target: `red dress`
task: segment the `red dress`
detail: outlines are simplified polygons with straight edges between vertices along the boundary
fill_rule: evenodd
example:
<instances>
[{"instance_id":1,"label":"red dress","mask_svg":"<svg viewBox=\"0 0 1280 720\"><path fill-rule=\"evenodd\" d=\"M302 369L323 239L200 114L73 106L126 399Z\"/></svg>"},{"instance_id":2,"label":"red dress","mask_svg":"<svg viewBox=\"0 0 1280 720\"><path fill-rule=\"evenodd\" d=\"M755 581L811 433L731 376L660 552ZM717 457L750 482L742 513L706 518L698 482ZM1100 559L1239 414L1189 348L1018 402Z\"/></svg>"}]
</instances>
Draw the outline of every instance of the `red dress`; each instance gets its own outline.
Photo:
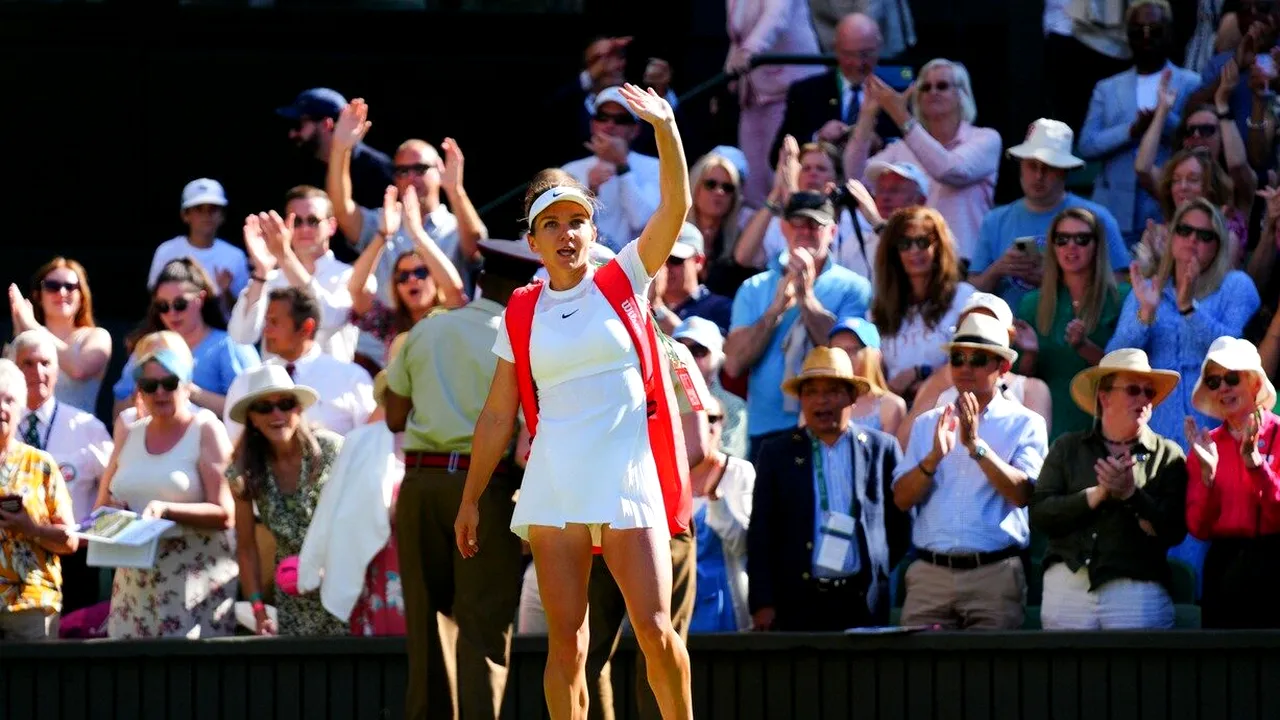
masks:
<instances>
[{"instance_id":1,"label":"red dress","mask_svg":"<svg viewBox=\"0 0 1280 720\"><path fill-rule=\"evenodd\" d=\"M366 574L363 591L354 608L350 620L352 634L358 636L402 636L406 634L405 613L402 584L398 564L395 519L395 507L400 487L398 483L393 491L391 509L391 534L386 545L370 562Z\"/></svg>"}]
</instances>

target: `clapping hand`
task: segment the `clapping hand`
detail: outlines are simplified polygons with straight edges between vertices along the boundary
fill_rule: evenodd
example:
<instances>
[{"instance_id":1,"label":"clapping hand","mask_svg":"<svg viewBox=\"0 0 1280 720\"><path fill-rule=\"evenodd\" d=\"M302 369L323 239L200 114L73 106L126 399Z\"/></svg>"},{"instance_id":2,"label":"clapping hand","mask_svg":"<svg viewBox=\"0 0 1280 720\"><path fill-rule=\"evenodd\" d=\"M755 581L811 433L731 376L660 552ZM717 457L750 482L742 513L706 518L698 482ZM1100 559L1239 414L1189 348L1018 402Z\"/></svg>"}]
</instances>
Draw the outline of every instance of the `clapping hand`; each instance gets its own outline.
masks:
<instances>
[{"instance_id":1,"label":"clapping hand","mask_svg":"<svg viewBox=\"0 0 1280 720\"><path fill-rule=\"evenodd\" d=\"M1167 67L1161 74L1157 94L1157 108L1163 110L1167 111L1173 108L1177 100L1177 90L1171 86L1172 70Z\"/></svg>"},{"instance_id":2,"label":"clapping hand","mask_svg":"<svg viewBox=\"0 0 1280 720\"><path fill-rule=\"evenodd\" d=\"M1143 277L1139 262L1135 261L1130 264L1130 280L1134 296L1139 301L1140 310L1152 317L1159 304L1163 288L1154 277L1150 278Z\"/></svg>"},{"instance_id":3,"label":"clapping hand","mask_svg":"<svg viewBox=\"0 0 1280 720\"><path fill-rule=\"evenodd\" d=\"M1218 463L1218 453L1216 444L1207 430L1198 428L1193 417L1187 416L1184 420L1184 432L1188 447L1194 453L1201 465L1201 478L1206 486L1212 486Z\"/></svg>"},{"instance_id":4,"label":"clapping hand","mask_svg":"<svg viewBox=\"0 0 1280 720\"><path fill-rule=\"evenodd\" d=\"M816 276L814 257L808 249L803 247L797 247L788 254L788 274L792 276L797 295L801 297L806 297L811 293Z\"/></svg>"},{"instance_id":5,"label":"clapping hand","mask_svg":"<svg viewBox=\"0 0 1280 720\"><path fill-rule=\"evenodd\" d=\"M752 53L744 47L736 46L731 49L725 61L724 70L728 75L739 75L748 72L751 68Z\"/></svg>"},{"instance_id":6,"label":"clapping hand","mask_svg":"<svg viewBox=\"0 0 1280 720\"><path fill-rule=\"evenodd\" d=\"M845 187L849 195L856 203L860 212L875 226L884 220L880 215L870 192L861 181L854 179L849 179L846 183Z\"/></svg>"},{"instance_id":7,"label":"clapping hand","mask_svg":"<svg viewBox=\"0 0 1280 720\"><path fill-rule=\"evenodd\" d=\"M943 410L936 423L933 444L933 453L939 461L951 452L957 444L957 433L958 423L955 405L949 403Z\"/></svg>"},{"instance_id":8,"label":"clapping hand","mask_svg":"<svg viewBox=\"0 0 1280 720\"><path fill-rule=\"evenodd\" d=\"M276 258L268 248L262 228L259 216L252 214L246 217L243 230L244 243L247 253L255 271L261 278L272 269L276 266Z\"/></svg>"},{"instance_id":9,"label":"clapping hand","mask_svg":"<svg viewBox=\"0 0 1280 720\"><path fill-rule=\"evenodd\" d=\"M444 154L444 168L441 175L441 184L446 194L455 195L463 188L463 177L464 157L457 141L452 138L446 137L441 144L441 149Z\"/></svg>"},{"instance_id":10,"label":"clapping hand","mask_svg":"<svg viewBox=\"0 0 1280 720\"><path fill-rule=\"evenodd\" d=\"M914 82L900 94L877 76L872 74L865 79L863 85L865 94L880 108L893 119L895 123L901 125L910 117L909 106L910 101L914 94L916 87Z\"/></svg>"},{"instance_id":11,"label":"clapping hand","mask_svg":"<svg viewBox=\"0 0 1280 720\"><path fill-rule=\"evenodd\" d=\"M1230 59L1223 66L1219 76L1219 81L1214 96L1215 105L1219 108L1229 108L1230 99L1232 94L1239 82L1239 66L1234 59ZM1171 70L1166 69L1164 73L1170 73Z\"/></svg>"},{"instance_id":12,"label":"clapping hand","mask_svg":"<svg viewBox=\"0 0 1280 720\"><path fill-rule=\"evenodd\" d=\"M613 165L626 164L629 152L629 145L625 138L596 133L592 135L590 140L584 143L584 147L600 160Z\"/></svg>"},{"instance_id":13,"label":"clapping hand","mask_svg":"<svg viewBox=\"0 0 1280 720\"><path fill-rule=\"evenodd\" d=\"M1241 453L1247 467L1251 469L1255 469L1261 466L1263 461L1258 448L1258 438L1260 430L1260 412L1256 411L1249 416L1241 441Z\"/></svg>"},{"instance_id":14,"label":"clapping hand","mask_svg":"<svg viewBox=\"0 0 1280 720\"><path fill-rule=\"evenodd\" d=\"M9 288L9 298L11 313L11 317L15 335L21 332L39 327L40 325L35 318L33 306L29 299L24 297L16 284L11 284Z\"/></svg>"},{"instance_id":15,"label":"clapping hand","mask_svg":"<svg viewBox=\"0 0 1280 720\"><path fill-rule=\"evenodd\" d=\"M1038 352L1039 348L1038 339L1038 335L1034 327L1021 318L1014 321L1015 334L1013 340L1014 345L1021 350L1027 352Z\"/></svg>"},{"instance_id":16,"label":"clapping hand","mask_svg":"<svg viewBox=\"0 0 1280 720\"><path fill-rule=\"evenodd\" d=\"M1083 321L1078 318L1073 318L1066 326L1064 334L1064 339L1070 347L1078 350L1087 342L1086 327Z\"/></svg>"},{"instance_id":17,"label":"clapping hand","mask_svg":"<svg viewBox=\"0 0 1280 720\"><path fill-rule=\"evenodd\" d=\"M1135 463L1132 457L1119 458L1108 456L1095 461L1095 471L1098 484L1106 489L1111 497L1121 500L1127 500L1136 490L1136 484L1132 469Z\"/></svg>"},{"instance_id":18,"label":"clapping hand","mask_svg":"<svg viewBox=\"0 0 1280 720\"><path fill-rule=\"evenodd\" d=\"M379 234L385 240L394 237L400 228L403 211L403 204L397 199L398 193L397 188L393 185L387 187L384 193L384 200L379 225ZM406 191L406 196L415 194L414 189L410 188Z\"/></svg>"},{"instance_id":19,"label":"clapping hand","mask_svg":"<svg viewBox=\"0 0 1280 720\"><path fill-rule=\"evenodd\" d=\"M978 432L980 421L980 407L975 394L970 391L959 395L955 403L959 422L958 437L958 442L973 452L979 439Z\"/></svg>"},{"instance_id":20,"label":"clapping hand","mask_svg":"<svg viewBox=\"0 0 1280 720\"><path fill-rule=\"evenodd\" d=\"M278 260L289 256L292 252L292 231L295 221L295 215L291 213L286 218L282 218L275 210L264 213L259 213L258 218L268 250Z\"/></svg>"},{"instance_id":21,"label":"clapping hand","mask_svg":"<svg viewBox=\"0 0 1280 720\"><path fill-rule=\"evenodd\" d=\"M368 106L362 98L356 98L351 101L340 113L335 123L332 138L333 147L344 150L349 150L359 143L371 127L371 122L367 120L368 114Z\"/></svg>"}]
</instances>

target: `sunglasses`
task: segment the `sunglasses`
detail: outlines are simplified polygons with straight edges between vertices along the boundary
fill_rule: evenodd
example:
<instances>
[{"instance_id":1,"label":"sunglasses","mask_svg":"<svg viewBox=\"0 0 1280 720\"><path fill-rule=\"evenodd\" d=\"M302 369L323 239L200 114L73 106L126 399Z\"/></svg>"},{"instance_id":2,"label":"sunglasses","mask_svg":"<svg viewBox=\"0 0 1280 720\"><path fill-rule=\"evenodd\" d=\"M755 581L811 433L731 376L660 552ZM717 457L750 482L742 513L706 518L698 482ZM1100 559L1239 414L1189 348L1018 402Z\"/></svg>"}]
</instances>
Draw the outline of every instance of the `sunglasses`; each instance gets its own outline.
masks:
<instances>
[{"instance_id":1,"label":"sunglasses","mask_svg":"<svg viewBox=\"0 0 1280 720\"><path fill-rule=\"evenodd\" d=\"M686 258L681 258L673 256L669 256L665 263L669 267L678 267L683 266L686 261Z\"/></svg>"},{"instance_id":2,"label":"sunglasses","mask_svg":"<svg viewBox=\"0 0 1280 720\"><path fill-rule=\"evenodd\" d=\"M915 237L905 236L896 240L895 245L899 252L905 252L913 248L921 250L927 250L933 243L933 239L929 236L919 236Z\"/></svg>"},{"instance_id":3,"label":"sunglasses","mask_svg":"<svg viewBox=\"0 0 1280 720\"><path fill-rule=\"evenodd\" d=\"M323 221L321 218L314 216L308 216L306 217L295 217L294 222L294 228L300 228L304 226L311 228L318 228Z\"/></svg>"},{"instance_id":4,"label":"sunglasses","mask_svg":"<svg viewBox=\"0 0 1280 720\"><path fill-rule=\"evenodd\" d=\"M172 303L164 300L158 300L154 302L154 308L159 315L163 315L167 314L171 311L180 313L185 311L190 307L191 301L185 297L179 297L172 301Z\"/></svg>"},{"instance_id":5,"label":"sunglasses","mask_svg":"<svg viewBox=\"0 0 1280 720\"><path fill-rule=\"evenodd\" d=\"M722 422L724 418L724 415L719 414L715 415L708 415L708 422L711 424L716 424Z\"/></svg>"},{"instance_id":6,"label":"sunglasses","mask_svg":"<svg viewBox=\"0 0 1280 720\"><path fill-rule=\"evenodd\" d=\"M606 123L611 123L615 125L635 125L636 119L628 113L611 113L603 111L598 111L593 115L595 122Z\"/></svg>"},{"instance_id":7,"label":"sunglasses","mask_svg":"<svg viewBox=\"0 0 1280 720\"><path fill-rule=\"evenodd\" d=\"M982 352L976 352L966 357L965 353L957 352L952 352L949 359L951 367L956 368L960 368L967 364L970 368L979 369L987 367L991 362L993 358L990 354Z\"/></svg>"},{"instance_id":8,"label":"sunglasses","mask_svg":"<svg viewBox=\"0 0 1280 720\"><path fill-rule=\"evenodd\" d=\"M435 168L434 164L417 163L419 164L401 165L394 166L393 171L395 176L399 177L411 174L420 175L424 175L430 170Z\"/></svg>"},{"instance_id":9,"label":"sunglasses","mask_svg":"<svg viewBox=\"0 0 1280 720\"><path fill-rule=\"evenodd\" d=\"M926 82L920 85L919 90L922 93L929 93L936 89L939 92L946 92L954 85L948 81L940 81L935 83L930 82Z\"/></svg>"},{"instance_id":10,"label":"sunglasses","mask_svg":"<svg viewBox=\"0 0 1280 720\"><path fill-rule=\"evenodd\" d=\"M1211 390L1216 391L1224 382L1229 387L1235 387L1239 385L1241 381L1241 375L1237 372L1229 372L1224 375L1205 375L1203 381L1205 386Z\"/></svg>"},{"instance_id":11,"label":"sunglasses","mask_svg":"<svg viewBox=\"0 0 1280 720\"><path fill-rule=\"evenodd\" d=\"M1063 247L1073 242L1077 247L1086 247L1094 242L1095 238L1094 234L1090 232L1074 233L1064 233L1060 232L1054 234L1054 244L1059 247Z\"/></svg>"},{"instance_id":12,"label":"sunglasses","mask_svg":"<svg viewBox=\"0 0 1280 720\"><path fill-rule=\"evenodd\" d=\"M707 190L713 192L718 190L722 190L727 194L733 195L736 191L736 185L731 182L719 182L713 179L707 179L702 182L703 187Z\"/></svg>"},{"instance_id":13,"label":"sunglasses","mask_svg":"<svg viewBox=\"0 0 1280 720\"><path fill-rule=\"evenodd\" d=\"M154 394L160 387L169 392L175 392L181 382L177 376L170 375L163 378L142 378L137 381L137 388L146 395Z\"/></svg>"},{"instance_id":14,"label":"sunglasses","mask_svg":"<svg viewBox=\"0 0 1280 720\"><path fill-rule=\"evenodd\" d=\"M1108 392L1117 390L1122 391L1127 395L1134 398L1141 396L1145 396L1148 401L1153 400L1156 395L1156 389L1151 386L1143 386L1135 384L1131 384L1123 386L1114 386L1110 388L1105 388Z\"/></svg>"},{"instance_id":15,"label":"sunglasses","mask_svg":"<svg viewBox=\"0 0 1280 720\"><path fill-rule=\"evenodd\" d=\"M1190 124L1186 126L1186 134L1188 137L1211 138L1217 133L1218 129L1217 125L1210 123L1205 124Z\"/></svg>"},{"instance_id":16,"label":"sunglasses","mask_svg":"<svg viewBox=\"0 0 1280 720\"><path fill-rule=\"evenodd\" d=\"M50 293L58 293L62 291L73 292L80 289L80 285L78 281L74 282L65 282L56 280L46 279L40 284L43 290Z\"/></svg>"},{"instance_id":17,"label":"sunglasses","mask_svg":"<svg viewBox=\"0 0 1280 720\"><path fill-rule=\"evenodd\" d=\"M702 359L707 357L710 353L709 349L700 345L690 343L686 345L692 357L696 359Z\"/></svg>"},{"instance_id":18,"label":"sunglasses","mask_svg":"<svg viewBox=\"0 0 1280 720\"><path fill-rule=\"evenodd\" d=\"M428 278L429 274L429 270L424 265L411 270L398 272L395 279L397 284L403 284L407 282L412 278L416 278L419 280L424 280Z\"/></svg>"},{"instance_id":19,"label":"sunglasses","mask_svg":"<svg viewBox=\"0 0 1280 720\"><path fill-rule=\"evenodd\" d=\"M290 412L297 408L299 404L296 398L289 396L274 401L264 400L257 401L248 406L248 410L254 414L267 415L278 409L284 412Z\"/></svg>"},{"instance_id":20,"label":"sunglasses","mask_svg":"<svg viewBox=\"0 0 1280 720\"><path fill-rule=\"evenodd\" d=\"M1208 244L1218 241L1219 237L1216 231L1210 228L1197 228L1184 223L1180 223L1174 229L1175 235L1183 237L1193 237L1201 243Z\"/></svg>"}]
</instances>

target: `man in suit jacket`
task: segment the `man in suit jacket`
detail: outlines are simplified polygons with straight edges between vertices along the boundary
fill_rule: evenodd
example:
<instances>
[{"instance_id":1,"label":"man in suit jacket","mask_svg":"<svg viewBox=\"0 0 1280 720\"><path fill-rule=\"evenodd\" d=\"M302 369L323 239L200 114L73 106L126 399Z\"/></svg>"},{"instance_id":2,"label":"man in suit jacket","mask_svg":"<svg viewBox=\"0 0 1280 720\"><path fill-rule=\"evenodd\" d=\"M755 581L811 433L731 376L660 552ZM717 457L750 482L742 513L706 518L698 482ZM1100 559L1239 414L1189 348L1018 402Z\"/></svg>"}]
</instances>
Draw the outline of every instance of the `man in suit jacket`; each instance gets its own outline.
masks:
<instances>
[{"instance_id":1,"label":"man in suit jacket","mask_svg":"<svg viewBox=\"0 0 1280 720\"><path fill-rule=\"evenodd\" d=\"M809 353L801 372L783 383L784 391L799 398L805 425L766 437L756 457L757 479L753 494L753 516L748 531L749 605L755 630L836 631L857 627L888 624L890 576L909 543L909 519L892 502L891 481L902 456L893 436L851 423L851 409L859 393L869 390L867 380L855 376L847 353L820 346Z\"/></svg>"},{"instance_id":2,"label":"man in suit jacket","mask_svg":"<svg viewBox=\"0 0 1280 720\"><path fill-rule=\"evenodd\" d=\"M876 72L883 44L880 28L873 18L860 13L852 13L843 17L836 27L834 50L838 64L836 69L795 82L787 92L786 111L781 128L774 139L769 158L771 168L776 162L785 135L793 135L800 143L817 140L829 143L842 150L858 117L861 105L865 98L862 88L865 79ZM897 127L886 114L881 114L876 127L877 134L882 140L900 135Z\"/></svg>"}]
</instances>

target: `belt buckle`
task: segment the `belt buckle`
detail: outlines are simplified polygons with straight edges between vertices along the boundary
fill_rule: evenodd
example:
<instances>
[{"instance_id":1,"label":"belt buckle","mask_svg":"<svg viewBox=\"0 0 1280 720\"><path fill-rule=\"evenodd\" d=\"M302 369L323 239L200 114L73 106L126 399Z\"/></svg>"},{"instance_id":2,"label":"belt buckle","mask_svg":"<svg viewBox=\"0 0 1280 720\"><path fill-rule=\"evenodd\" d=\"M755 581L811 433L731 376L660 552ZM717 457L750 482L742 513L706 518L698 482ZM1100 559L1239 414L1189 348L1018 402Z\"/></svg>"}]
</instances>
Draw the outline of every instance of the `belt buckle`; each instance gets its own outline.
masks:
<instances>
[{"instance_id":1,"label":"belt buckle","mask_svg":"<svg viewBox=\"0 0 1280 720\"><path fill-rule=\"evenodd\" d=\"M459 451L450 451L447 467L447 472L451 474L457 471L458 465Z\"/></svg>"}]
</instances>

